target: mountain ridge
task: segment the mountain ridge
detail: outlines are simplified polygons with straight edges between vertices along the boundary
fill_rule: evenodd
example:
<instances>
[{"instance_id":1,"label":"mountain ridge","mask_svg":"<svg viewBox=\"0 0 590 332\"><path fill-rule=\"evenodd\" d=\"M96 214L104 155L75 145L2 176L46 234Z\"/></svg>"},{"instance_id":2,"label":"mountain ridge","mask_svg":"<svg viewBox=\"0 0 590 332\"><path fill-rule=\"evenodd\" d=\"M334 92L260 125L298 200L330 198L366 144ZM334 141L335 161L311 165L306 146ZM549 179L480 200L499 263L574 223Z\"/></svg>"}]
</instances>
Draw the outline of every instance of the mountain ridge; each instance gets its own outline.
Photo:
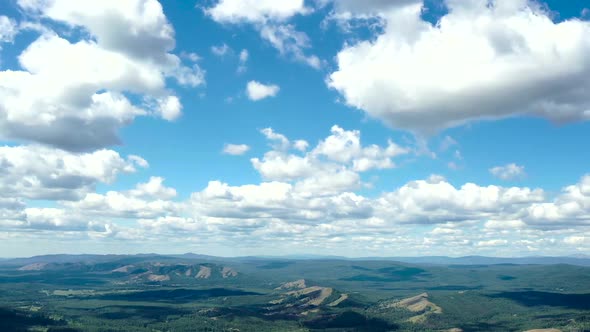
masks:
<instances>
[{"instance_id":1,"label":"mountain ridge","mask_svg":"<svg viewBox=\"0 0 590 332\"><path fill-rule=\"evenodd\" d=\"M505 264L526 265L553 265L564 264L582 266L590 266L590 256L583 255L557 256L539 256L505 257L481 256L476 255L455 257L445 256L417 256L385 257L356 257L309 255L267 256L248 256L226 257L197 254L193 253L177 254L167 254L147 253L144 254L55 254L16 258L8 258L0 259L0 263L4 265L23 265L39 263L65 263L88 262L98 263L115 259L163 260L170 259L178 259L226 262L254 260L283 260L287 261L308 260L331 260L354 261L386 261L416 264L441 265L501 265Z\"/></svg>"}]
</instances>

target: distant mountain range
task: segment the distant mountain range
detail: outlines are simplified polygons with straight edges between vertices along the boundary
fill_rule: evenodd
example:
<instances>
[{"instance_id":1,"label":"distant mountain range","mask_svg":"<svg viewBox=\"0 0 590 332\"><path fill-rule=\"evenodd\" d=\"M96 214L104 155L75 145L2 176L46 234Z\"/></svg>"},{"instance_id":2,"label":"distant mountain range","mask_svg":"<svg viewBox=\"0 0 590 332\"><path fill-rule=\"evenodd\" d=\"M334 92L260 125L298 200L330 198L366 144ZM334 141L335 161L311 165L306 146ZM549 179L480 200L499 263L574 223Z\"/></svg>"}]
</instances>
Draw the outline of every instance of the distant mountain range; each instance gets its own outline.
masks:
<instances>
[{"instance_id":1,"label":"distant mountain range","mask_svg":"<svg viewBox=\"0 0 590 332\"><path fill-rule=\"evenodd\" d=\"M97 263L126 258L167 260L165 259L197 259L202 261L221 262L237 262L249 260L332 260L355 261L390 261L414 264L441 265L504 265L508 264L519 265L549 265L564 264L582 266L590 266L590 256L584 255L555 257L543 256L519 257L510 258L500 257L472 256L457 257L437 256L407 257L372 257L352 258L337 256L303 255L279 256L255 256L233 257L220 257L190 253L175 255L166 255L152 253L148 254L124 255L96 255L92 254L70 255L66 254L46 255L23 258L0 259L0 263L4 265L20 265L40 263L67 263L86 262Z\"/></svg>"}]
</instances>

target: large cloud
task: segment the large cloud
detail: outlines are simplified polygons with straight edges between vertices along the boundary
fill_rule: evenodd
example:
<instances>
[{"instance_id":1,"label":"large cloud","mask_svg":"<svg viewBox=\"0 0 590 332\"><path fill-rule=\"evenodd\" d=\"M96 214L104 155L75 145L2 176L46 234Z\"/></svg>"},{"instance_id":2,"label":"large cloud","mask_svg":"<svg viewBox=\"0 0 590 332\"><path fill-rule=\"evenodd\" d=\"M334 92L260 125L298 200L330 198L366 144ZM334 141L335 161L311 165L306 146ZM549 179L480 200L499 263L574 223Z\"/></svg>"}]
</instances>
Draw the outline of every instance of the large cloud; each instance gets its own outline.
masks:
<instances>
[{"instance_id":1,"label":"large cloud","mask_svg":"<svg viewBox=\"0 0 590 332\"><path fill-rule=\"evenodd\" d=\"M119 143L118 130L138 116L151 114L173 121L181 115L182 106L178 98L166 88L166 78L173 77L182 85L197 86L204 82L204 74L198 66L188 67L183 65L179 57L170 53L175 45L173 28L167 21L160 4L154 0L140 0L126 1L124 5L117 1L84 2L61 0L40 1L22 0L18 4L31 15L36 15L48 20L65 23L73 29L82 29L80 41L70 41L48 30L28 46L18 58L22 71L0 71L0 137L7 139L27 140L51 145L73 151L82 151L96 149Z\"/></svg>"},{"instance_id":2,"label":"large cloud","mask_svg":"<svg viewBox=\"0 0 590 332\"><path fill-rule=\"evenodd\" d=\"M109 191L105 194L89 193L79 201L65 202L62 204L72 210L80 212L80 214L100 217L103 216L122 218L155 218L175 214L177 210L177 203L172 200L177 194L175 189L164 186L164 179L160 177L151 177L148 182L138 184L135 189L123 192L115 191Z\"/></svg>"},{"instance_id":3,"label":"large cloud","mask_svg":"<svg viewBox=\"0 0 590 332\"><path fill-rule=\"evenodd\" d=\"M258 185L248 185L235 187L214 180L201 192L193 194L190 204L197 217L210 217L230 219L250 219L262 222L276 220L283 220L290 223L308 223L329 222L340 219L369 217L371 213L371 208L367 203L366 199L352 193L345 193L322 197L309 197L301 194L298 190L288 183L276 182L269 182Z\"/></svg>"},{"instance_id":4,"label":"large cloud","mask_svg":"<svg viewBox=\"0 0 590 332\"><path fill-rule=\"evenodd\" d=\"M456 188L442 178L433 177L428 180L413 181L391 193L387 193L378 199L379 209L378 215L385 219L393 219L397 222L419 224L472 221L477 221L493 219L511 219L525 208L544 200L544 192L538 189L534 190L516 187L508 188L493 186L484 187L471 183L467 183L460 188Z\"/></svg>"},{"instance_id":5,"label":"large cloud","mask_svg":"<svg viewBox=\"0 0 590 332\"><path fill-rule=\"evenodd\" d=\"M466 1L448 0L447 4L449 11L435 26L421 19L422 5L418 3L380 11L379 16L386 22L383 31L377 38L345 46L337 55L338 69L329 76L327 84L341 93L346 104L360 109L392 126L424 133L465 123L472 120L498 118L524 114L543 117L559 122L586 120L590 118L590 99L586 93L590 88L590 23L574 19L558 23L553 22L550 15L539 6L525 0L470 0Z\"/></svg>"},{"instance_id":6,"label":"large cloud","mask_svg":"<svg viewBox=\"0 0 590 332\"><path fill-rule=\"evenodd\" d=\"M485 252L503 243L511 243L503 248L508 254L516 252L566 252L585 248L584 224L567 221L577 215L579 220L588 220L587 189L589 177L585 177L578 184L564 188L564 194L553 201L547 201L543 191L517 187L481 186L469 183L457 188L439 176L425 180L412 181L391 192L372 198L349 192L326 195L322 193L303 194L293 185L283 182L265 182L258 184L234 186L218 181L213 181L186 201L173 201L174 195L173 189L164 187L161 178L154 178L127 191L90 194L78 202L62 202L58 208L24 208L24 202L12 199L0 199L0 228L14 232L19 230L82 232L94 236L146 242L156 246L168 238L180 238L216 246L226 246L228 241L238 241L240 247L249 246L268 248L282 244L299 245L303 244L323 251L354 243L355 250L385 250L392 255L396 250L428 252L462 253ZM582 204L577 212L543 221L544 225L540 229L526 213L541 205L555 204L561 206L574 203Z\"/></svg>"},{"instance_id":7,"label":"large cloud","mask_svg":"<svg viewBox=\"0 0 590 332\"><path fill-rule=\"evenodd\" d=\"M170 239L182 239L183 246L200 244L208 248L232 247L265 250L271 248L301 246L317 252L336 250L341 254L369 253L390 254L495 254L536 253L567 254L588 249L590 218L590 175L585 176L576 184L564 188L561 194L553 198L541 189L469 183L456 185L440 176L411 181L391 190L370 196L361 191L363 172L369 169L389 168L400 155L410 151L391 142L384 146L362 144L360 132L334 126L329 135L312 146L302 140L292 140L269 128L261 130L271 145L268 152L252 161L252 166L264 177L260 183L234 185L218 180L212 181L186 199L179 198L175 189L165 185L162 177L153 177L127 190L111 190L101 193L95 191L96 184L112 182L120 175L148 165L143 159L133 156L124 159L115 152L107 150L78 154L36 146L5 147L0 149L0 220L1 236L19 238L57 234L63 237L87 237L117 241L122 245L148 244L152 248L169 249ZM53 206L37 206L28 199L45 199L60 200ZM355 160L372 160L372 168L357 168Z\"/></svg>"},{"instance_id":8,"label":"large cloud","mask_svg":"<svg viewBox=\"0 0 590 332\"><path fill-rule=\"evenodd\" d=\"M79 202L62 202L58 208L24 208L24 202L12 199L0 199L0 227L8 232L41 231L58 231L64 234L84 234L100 238L106 237L123 240L127 243L149 243L151 247L162 245L166 239L184 239L183 243L200 244L217 247L227 246L228 241L239 248L256 247L263 249L300 245L322 252L347 249L350 244L354 249L346 254L361 250L364 254L375 250L381 254L420 253L458 254L502 252L506 254L531 253L566 254L587 248L588 233L584 231L590 208L587 203L588 177L583 178L578 184L564 188L564 194L552 201L547 201L543 191L517 187L481 186L469 183L457 188L439 176L425 180L412 181L391 192L372 198L350 192L327 195L315 192L310 195L304 194L291 184L277 181L250 185L234 186L218 181L213 181L186 201L173 201L174 189L163 187L161 178L153 178L131 190L102 194L89 194ZM579 204L578 210L563 210L564 214L543 220L541 225L531 218L533 210L541 206L557 205L560 209L569 204Z\"/></svg>"},{"instance_id":9,"label":"large cloud","mask_svg":"<svg viewBox=\"0 0 590 332\"><path fill-rule=\"evenodd\" d=\"M113 183L120 174L136 172L137 166L143 167L147 166L147 162L139 157L133 156L125 159L116 152L111 150L100 150L90 153L74 154L59 150L38 146L25 146L9 147L0 147L0 197L54 200L77 200L83 197L86 193L94 192L98 183Z\"/></svg>"}]
</instances>

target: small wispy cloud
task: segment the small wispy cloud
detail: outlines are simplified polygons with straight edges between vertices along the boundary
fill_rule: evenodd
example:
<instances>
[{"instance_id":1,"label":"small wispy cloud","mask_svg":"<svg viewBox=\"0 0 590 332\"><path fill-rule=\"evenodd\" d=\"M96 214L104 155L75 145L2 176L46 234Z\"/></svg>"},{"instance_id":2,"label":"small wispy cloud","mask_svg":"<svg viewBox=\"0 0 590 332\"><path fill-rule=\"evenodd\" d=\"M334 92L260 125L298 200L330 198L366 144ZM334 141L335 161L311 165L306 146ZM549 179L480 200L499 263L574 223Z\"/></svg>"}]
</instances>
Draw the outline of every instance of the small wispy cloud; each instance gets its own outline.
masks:
<instances>
[{"instance_id":1,"label":"small wispy cloud","mask_svg":"<svg viewBox=\"0 0 590 332\"><path fill-rule=\"evenodd\" d=\"M492 175L502 180L506 181L518 179L522 178L526 176L525 167L513 163L503 166L498 166L494 167L489 170Z\"/></svg>"},{"instance_id":2,"label":"small wispy cloud","mask_svg":"<svg viewBox=\"0 0 590 332\"><path fill-rule=\"evenodd\" d=\"M243 144L225 144L223 149L222 151L224 154L237 156L238 155L242 155L249 151L250 149L249 145Z\"/></svg>"},{"instance_id":3,"label":"small wispy cloud","mask_svg":"<svg viewBox=\"0 0 590 332\"><path fill-rule=\"evenodd\" d=\"M227 54L227 53L231 51L231 49L227 44L223 43L220 45L211 47L211 52L216 55L219 56L223 56Z\"/></svg>"},{"instance_id":4,"label":"small wispy cloud","mask_svg":"<svg viewBox=\"0 0 590 332\"><path fill-rule=\"evenodd\" d=\"M240 52L239 57L239 63L237 71L239 73L243 73L247 71L247 62L249 58L249 53L247 49L244 49Z\"/></svg>"}]
</instances>

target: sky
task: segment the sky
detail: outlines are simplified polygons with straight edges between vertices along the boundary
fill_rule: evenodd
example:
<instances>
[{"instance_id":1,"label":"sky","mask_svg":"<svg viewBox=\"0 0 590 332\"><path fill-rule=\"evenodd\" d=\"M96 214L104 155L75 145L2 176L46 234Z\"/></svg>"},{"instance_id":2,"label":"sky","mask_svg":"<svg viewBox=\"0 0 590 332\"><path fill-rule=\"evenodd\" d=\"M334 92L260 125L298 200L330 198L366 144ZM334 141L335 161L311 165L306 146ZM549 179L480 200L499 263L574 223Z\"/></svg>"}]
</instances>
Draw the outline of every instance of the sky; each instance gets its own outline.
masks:
<instances>
[{"instance_id":1,"label":"sky","mask_svg":"<svg viewBox=\"0 0 590 332\"><path fill-rule=\"evenodd\" d=\"M0 257L11 257L61 253L197 253L224 256L312 254L358 257L375 256L477 255L500 256L576 255L590 253L590 55L590 1L462 0L126 0L0 0Z\"/></svg>"}]
</instances>

